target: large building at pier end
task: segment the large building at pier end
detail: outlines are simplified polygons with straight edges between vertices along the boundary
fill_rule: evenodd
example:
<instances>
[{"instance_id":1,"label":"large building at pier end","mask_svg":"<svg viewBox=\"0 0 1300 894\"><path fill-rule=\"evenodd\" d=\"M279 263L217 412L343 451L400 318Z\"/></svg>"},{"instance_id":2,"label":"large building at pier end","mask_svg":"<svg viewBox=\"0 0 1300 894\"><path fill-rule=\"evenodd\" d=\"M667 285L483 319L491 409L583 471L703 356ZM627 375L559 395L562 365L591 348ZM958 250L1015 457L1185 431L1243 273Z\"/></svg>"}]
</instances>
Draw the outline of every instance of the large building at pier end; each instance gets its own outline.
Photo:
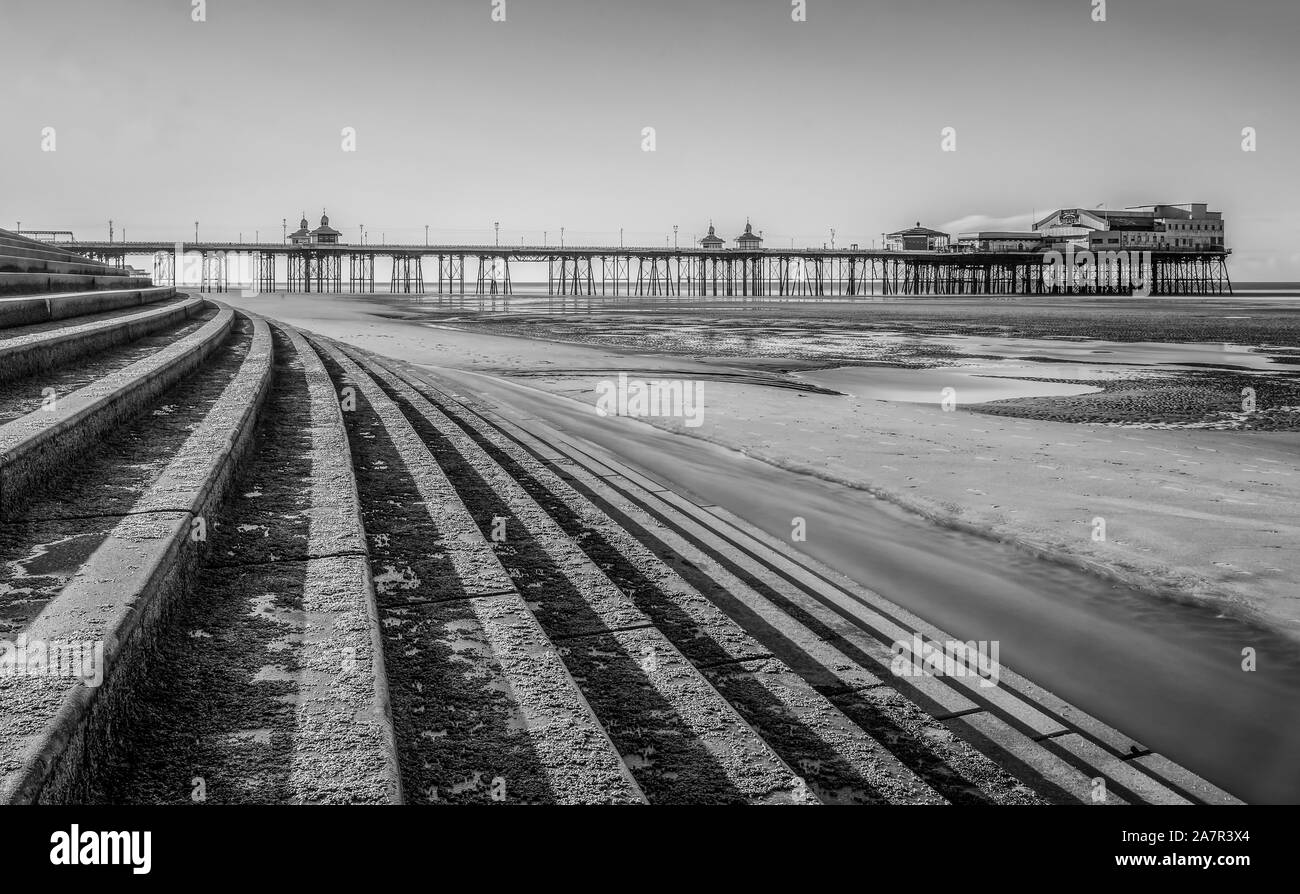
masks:
<instances>
[{"instance_id":1,"label":"large building at pier end","mask_svg":"<svg viewBox=\"0 0 1300 894\"><path fill-rule=\"evenodd\" d=\"M1187 252L1221 252L1225 250L1224 223L1221 212L1209 211L1206 203L1134 205L1123 210L1109 210L1072 208L1059 210L1034 223L1034 230L1043 237L1044 246L1049 249L1073 247L1082 250L1141 250Z\"/></svg>"}]
</instances>

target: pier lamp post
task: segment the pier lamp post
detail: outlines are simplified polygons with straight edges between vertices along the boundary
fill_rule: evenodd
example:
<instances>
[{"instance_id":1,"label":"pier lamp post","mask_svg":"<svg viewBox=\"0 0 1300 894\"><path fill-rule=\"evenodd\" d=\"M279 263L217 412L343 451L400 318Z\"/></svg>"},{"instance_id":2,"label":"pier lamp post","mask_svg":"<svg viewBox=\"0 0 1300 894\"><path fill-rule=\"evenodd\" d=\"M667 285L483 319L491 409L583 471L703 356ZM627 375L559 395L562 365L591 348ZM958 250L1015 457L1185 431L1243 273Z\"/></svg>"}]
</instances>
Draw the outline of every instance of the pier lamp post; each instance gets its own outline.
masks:
<instances>
[{"instance_id":1,"label":"pier lamp post","mask_svg":"<svg viewBox=\"0 0 1300 894\"><path fill-rule=\"evenodd\" d=\"M673 245L675 251L678 247L678 225L673 225Z\"/></svg>"},{"instance_id":2,"label":"pier lamp post","mask_svg":"<svg viewBox=\"0 0 1300 894\"><path fill-rule=\"evenodd\" d=\"M624 248L624 230L621 226L619 231L620 235L620 248Z\"/></svg>"},{"instance_id":3,"label":"pier lamp post","mask_svg":"<svg viewBox=\"0 0 1300 894\"><path fill-rule=\"evenodd\" d=\"M543 244L544 248L547 245L548 231L543 230Z\"/></svg>"},{"instance_id":4,"label":"pier lamp post","mask_svg":"<svg viewBox=\"0 0 1300 894\"><path fill-rule=\"evenodd\" d=\"M287 244L287 218L282 218L282 244Z\"/></svg>"},{"instance_id":5,"label":"pier lamp post","mask_svg":"<svg viewBox=\"0 0 1300 894\"><path fill-rule=\"evenodd\" d=\"M834 250L835 246L835 234L836 232L834 228L830 228L830 241L831 249Z\"/></svg>"},{"instance_id":6,"label":"pier lamp post","mask_svg":"<svg viewBox=\"0 0 1300 894\"><path fill-rule=\"evenodd\" d=\"M564 238L565 228L561 226L560 231L560 247L563 248L564 246Z\"/></svg>"},{"instance_id":7,"label":"pier lamp post","mask_svg":"<svg viewBox=\"0 0 1300 894\"><path fill-rule=\"evenodd\" d=\"M499 220L493 223L494 229L494 235L495 245L499 247Z\"/></svg>"},{"instance_id":8,"label":"pier lamp post","mask_svg":"<svg viewBox=\"0 0 1300 894\"><path fill-rule=\"evenodd\" d=\"M110 218L109 222L109 242L111 243L113 240L113 222Z\"/></svg>"},{"instance_id":9,"label":"pier lamp post","mask_svg":"<svg viewBox=\"0 0 1300 894\"><path fill-rule=\"evenodd\" d=\"M429 225L425 225L425 238L424 243L427 247L429 243Z\"/></svg>"},{"instance_id":10,"label":"pier lamp post","mask_svg":"<svg viewBox=\"0 0 1300 894\"><path fill-rule=\"evenodd\" d=\"M195 224L195 243L197 244L199 240L199 233L198 231L199 227L199 223L196 219Z\"/></svg>"}]
</instances>

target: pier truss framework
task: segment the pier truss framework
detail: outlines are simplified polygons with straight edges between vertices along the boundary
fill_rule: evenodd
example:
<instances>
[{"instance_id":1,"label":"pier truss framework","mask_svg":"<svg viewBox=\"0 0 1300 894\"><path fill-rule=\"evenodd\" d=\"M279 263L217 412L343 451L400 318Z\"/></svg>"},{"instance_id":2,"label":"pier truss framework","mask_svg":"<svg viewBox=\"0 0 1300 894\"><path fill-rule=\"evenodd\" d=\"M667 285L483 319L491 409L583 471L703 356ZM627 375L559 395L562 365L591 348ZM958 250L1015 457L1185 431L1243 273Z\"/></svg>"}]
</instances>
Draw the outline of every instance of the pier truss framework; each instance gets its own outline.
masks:
<instances>
[{"instance_id":1,"label":"pier truss framework","mask_svg":"<svg viewBox=\"0 0 1300 894\"><path fill-rule=\"evenodd\" d=\"M123 267L128 255L153 254L155 282L197 283L202 291L220 292L234 287L273 291L282 285L291 292L375 292L377 258L388 262L390 293L503 296L513 295L512 266L524 262L546 271L547 294L560 296L619 297L707 297L764 300L906 295L1231 295L1226 252L1085 253L1062 262L1042 253L903 252L818 249L765 250L756 252L591 247L409 246L334 245L309 247L215 243L76 243L78 252Z\"/></svg>"}]
</instances>

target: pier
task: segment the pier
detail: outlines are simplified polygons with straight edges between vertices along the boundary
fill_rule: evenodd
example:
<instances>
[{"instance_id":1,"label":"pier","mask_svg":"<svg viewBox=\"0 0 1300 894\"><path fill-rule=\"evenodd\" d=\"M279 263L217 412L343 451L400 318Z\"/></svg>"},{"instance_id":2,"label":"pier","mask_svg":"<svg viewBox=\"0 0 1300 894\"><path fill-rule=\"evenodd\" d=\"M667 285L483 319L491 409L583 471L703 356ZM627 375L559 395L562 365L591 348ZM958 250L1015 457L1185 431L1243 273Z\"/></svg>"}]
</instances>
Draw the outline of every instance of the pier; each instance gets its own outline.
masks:
<instances>
[{"instance_id":1,"label":"pier","mask_svg":"<svg viewBox=\"0 0 1300 894\"><path fill-rule=\"evenodd\" d=\"M388 290L393 293L492 296L513 294L512 265L526 263L546 266L547 294L601 297L707 297L749 299L824 298L907 295L1128 295L1140 290L1153 295L1232 295L1226 261L1231 252L1158 250L1133 260L1134 252L1081 253L1067 259L1064 275L1054 274L1052 254L1039 251L991 252L791 248L758 250L588 246L413 245L240 243L236 242L87 241L69 244L70 249L113 266L125 267L127 256L152 256L154 283L177 285L182 262L199 264L199 291L220 293L234 287L309 293L375 292L377 260L389 262ZM237 282L231 279L232 262L251 274Z\"/></svg>"}]
</instances>

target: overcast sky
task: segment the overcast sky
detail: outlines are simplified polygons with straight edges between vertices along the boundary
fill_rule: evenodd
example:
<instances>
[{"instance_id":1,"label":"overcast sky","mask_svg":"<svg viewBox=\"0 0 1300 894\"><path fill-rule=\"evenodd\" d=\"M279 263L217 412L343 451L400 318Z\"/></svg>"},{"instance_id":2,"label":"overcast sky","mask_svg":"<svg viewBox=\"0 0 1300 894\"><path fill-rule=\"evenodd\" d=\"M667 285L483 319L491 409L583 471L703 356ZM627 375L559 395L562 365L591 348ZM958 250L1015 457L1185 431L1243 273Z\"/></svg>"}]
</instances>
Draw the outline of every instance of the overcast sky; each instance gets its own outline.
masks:
<instances>
[{"instance_id":1,"label":"overcast sky","mask_svg":"<svg viewBox=\"0 0 1300 894\"><path fill-rule=\"evenodd\" d=\"M205 22L192 21L192 0L1 0L3 129L0 133L0 226L65 229L103 238L109 217L132 238L185 238L198 220L203 237L280 239L282 218L318 220L323 205L349 240L362 222L375 239L469 238L487 241L497 220L505 243L566 232L566 243L616 241L623 226L629 242L661 242L677 223L683 244L715 221L724 238L736 236L748 216L772 244L801 244L862 242L916 221L941 228L1018 227L1056 207L1204 201L1225 212L1237 279L1300 279L1300 56L1300 1L1287 0L1107 0L1105 22L1092 21L1094 0L807 0L807 22L794 23L789 0L505 0L506 22L492 22L493 0L207 0ZM1257 128L1258 152L1242 152L1242 128ZM956 128L957 152L940 150L944 127ZM655 127L656 151L643 152L642 128ZM342 151L345 127L356 130L356 152ZM55 128L55 152L41 151L46 127Z\"/></svg>"}]
</instances>

